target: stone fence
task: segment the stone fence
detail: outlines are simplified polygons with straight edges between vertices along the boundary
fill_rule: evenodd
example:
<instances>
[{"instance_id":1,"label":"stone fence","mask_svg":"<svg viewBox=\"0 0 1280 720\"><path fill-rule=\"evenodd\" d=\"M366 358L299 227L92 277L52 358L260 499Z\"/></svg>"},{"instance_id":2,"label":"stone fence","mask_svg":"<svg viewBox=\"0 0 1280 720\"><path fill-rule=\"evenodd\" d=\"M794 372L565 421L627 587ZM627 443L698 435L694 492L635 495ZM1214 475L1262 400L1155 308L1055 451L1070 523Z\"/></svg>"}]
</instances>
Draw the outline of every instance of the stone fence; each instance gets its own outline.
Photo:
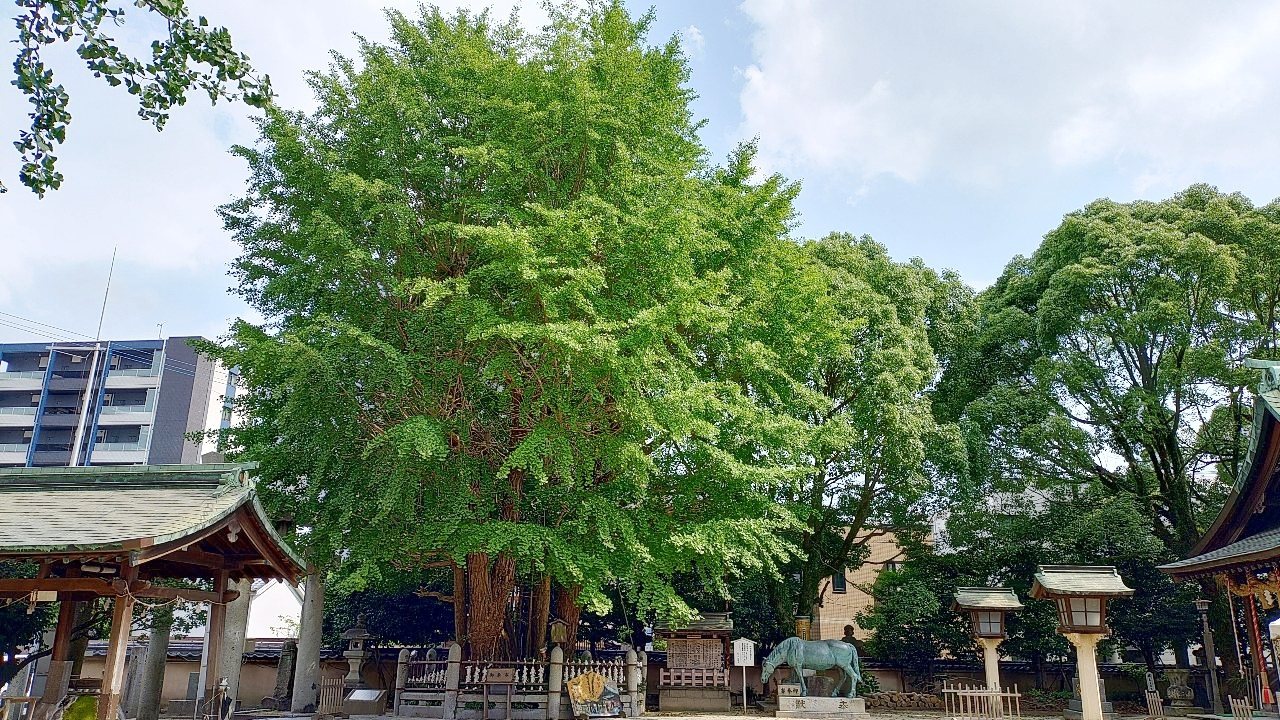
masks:
<instances>
[{"instance_id":1,"label":"stone fence","mask_svg":"<svg viewBox=\"0 0 1280 720\"><path fill-rule=\"evenodd\" d=\"M460 645L453 644L449 649L447 659L441 660L428 657L415 657L407 650L401 651L397 667L394 710L396 716L435 718L446 720L483 720L486 685L490 712L505 712L509 688L511 696L511 719L516 720L570 720L573 716L565 690L567 681L589 672L597 672L618 686L626 717L636 717L644 713L644 672L647 662L643 652L628 651L623 659L566 663L561 648L552 648L549 660L485 661L462 661ZM502 674L503 681L500 685L489 678L494 669L511 670Z\"/></svg>"}]
</instances>

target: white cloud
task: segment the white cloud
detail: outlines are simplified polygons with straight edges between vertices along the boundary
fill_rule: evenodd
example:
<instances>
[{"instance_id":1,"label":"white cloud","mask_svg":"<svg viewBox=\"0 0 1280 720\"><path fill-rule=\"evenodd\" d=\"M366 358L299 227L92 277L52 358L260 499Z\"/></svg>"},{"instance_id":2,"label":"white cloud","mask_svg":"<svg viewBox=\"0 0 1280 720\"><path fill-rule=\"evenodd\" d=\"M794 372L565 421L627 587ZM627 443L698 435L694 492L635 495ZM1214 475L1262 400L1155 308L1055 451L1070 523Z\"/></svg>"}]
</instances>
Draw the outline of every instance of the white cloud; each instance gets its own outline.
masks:
<instances>
[{"instance_id":1,"label":"white cloud","mask_svg":"<svg viewBox=\"0 0 1280 720\"><path fill-rule=\"evenodd\" d=\"M1135 2L1027 3L1005 2L935 3L916 2L878 3L837 0L745 0L740 7L757 25L752 40L753 64L745 70L740 99L744 135L760 135L762 161L796 176L817 169L857 183L888 176L913 183L935 180L991 187L1026 174L1105 166L1123 172L1134 189L1171 190L1162 184L1223 169L1257 174L1273 171L1280 151L1273 124L1280 105L1280 5L1260 3Z\"/></svg>"},{"instance_id":2,"label":"white cloud","mask_svg":"<svg viewBox=\"0 0 1280 720\"><path fill-rule=\"evenodd\" d=\"M703 55L705 48L705 37L699 28L692 24L680 30L679 34L682 48L688 57L693 58L699 57Z\"/></svg>"}]
</instances>

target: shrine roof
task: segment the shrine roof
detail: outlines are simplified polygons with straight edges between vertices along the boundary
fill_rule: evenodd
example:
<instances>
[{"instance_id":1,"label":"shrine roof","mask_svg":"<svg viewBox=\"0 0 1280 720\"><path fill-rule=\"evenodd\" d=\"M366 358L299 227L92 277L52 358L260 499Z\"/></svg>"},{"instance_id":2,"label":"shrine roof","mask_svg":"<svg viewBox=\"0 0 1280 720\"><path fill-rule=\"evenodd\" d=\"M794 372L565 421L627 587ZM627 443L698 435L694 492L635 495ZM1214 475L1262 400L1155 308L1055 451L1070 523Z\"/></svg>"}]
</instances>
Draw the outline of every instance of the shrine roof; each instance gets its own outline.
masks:
<instances>
[{"instance_id":1,"label":"shrine roof","mask_svg":"<svg viewBox=\"0 0 1280 720\"><path fill-rule=\"evenodd\" d=\"M734 627L729 613L712 613L708 612L689 622L677 625L662 622L654 623L654 629L668 634L679 633L730 633Z\"/></svg>"},{"instance_id":2,"label":"shrine roof","mask_svg":"<svg viewBox=\"0 0 1280 720\"><path fill-rule=\"evenodd\" d=\"M279 536L259 501L251 473L255 465L210 464L100 467L0 468L0 558L22 559L131 557L134 565L162 559L172 565L181 556L183 566L168 569L190 571L203 566L191 560L200 558L220 565L225 558L236 557L236 573L254 577L292 579L301 574L305 564Z\"/></svg>"},{"instance_id":3,"label":"shrine roof","mask_svg":"<svg viewBox=\"0 0 1280 720\"><path fill-rule=\"evenodd\" d=\"M1280 475L1276 473L1280 452L1280 360L1246 360L1246 366L1263 371L1256 390L1249 446L1239 474L1216 518L1185 559L1164 565L1159 568L1179 580L1245 569L1280 562Z\"/></svg>"},{"instance_id":4,"label":"shrine roof","mask_svg":"<svg viewBox=\"0 0 1280 720\"><path fill-rule=\"evenodd\" d=\"M1006 588L978 587L962 587L956 589L954 604L956 608L963 610L1016 610L1024 607L1012 589Z\"/></svg>"},{"instance_id":5,"label":"shrine roof","mask_svg":"<svg viewBox=\"0 0 1280 720\"><path fill-rule=\"evenodd\" d=\"M1119 596L1132 595L1134 591L1126 585L1115 568L1110 566L1044 565L1037 569L1031 593L1032 597L1041 598L1055 596Z\"/></svg>"}]
</instances>

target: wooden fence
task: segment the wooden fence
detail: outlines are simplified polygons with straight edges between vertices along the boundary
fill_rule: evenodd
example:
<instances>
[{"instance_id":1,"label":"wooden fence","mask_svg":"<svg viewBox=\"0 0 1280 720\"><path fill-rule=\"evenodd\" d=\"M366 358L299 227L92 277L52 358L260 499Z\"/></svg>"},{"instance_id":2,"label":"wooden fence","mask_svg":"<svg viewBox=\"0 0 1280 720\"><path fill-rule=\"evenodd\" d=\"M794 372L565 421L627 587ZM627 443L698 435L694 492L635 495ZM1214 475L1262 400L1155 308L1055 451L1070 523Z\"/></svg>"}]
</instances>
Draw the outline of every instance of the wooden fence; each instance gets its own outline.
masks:
<instances>
[{"instance_id":1,"label":"wooden fence","mask_svg":"<svg viewBox=\"0 0 1280 720\"><path fill-rule=\"evenodd\" d=\"M529 660L481 662L461 660L461 647L453 644L449 650L447 659L441 660L431 654L415 655L406 650L401 652L396 676L395 715L446 720L482 720L493 717L504 717L507 711L505 691L495 694L489 677L515 678L511 688L511 720L563 720L572 718L564 683L588 672L598 673L617 685L628 717L638 716L644 711L644 676L647 663L644 653L628 652L625 659L565 663L560 648L553 648L549 661ZM490 687L487 708L484 690ZM496 668L504 672L494 674Z\"/></svg>"},{"instance_id":2,"label":"wooden fence","mask_svg":"<svg viewBox=\"0 0 1280 720\"><path fill-rule=\"evenodd\" d=\"M994 718L1020 718L1020 694L1015 686L1012 691L992 689L980 686L958 685L944 685L942 691L945 716L950 720L990 720Z\"/></svg>"},{"instance_id":3,"label":"wooden fence","mask_svg":"<svg viewBox=\"0 0 1280 720\"><path fill-rule=\"evenodd\" d=\"M317 715L335 715L343 712L344 698L344 679L339 677L321 679L317 704Z\"/></svg>"}]
</instances>

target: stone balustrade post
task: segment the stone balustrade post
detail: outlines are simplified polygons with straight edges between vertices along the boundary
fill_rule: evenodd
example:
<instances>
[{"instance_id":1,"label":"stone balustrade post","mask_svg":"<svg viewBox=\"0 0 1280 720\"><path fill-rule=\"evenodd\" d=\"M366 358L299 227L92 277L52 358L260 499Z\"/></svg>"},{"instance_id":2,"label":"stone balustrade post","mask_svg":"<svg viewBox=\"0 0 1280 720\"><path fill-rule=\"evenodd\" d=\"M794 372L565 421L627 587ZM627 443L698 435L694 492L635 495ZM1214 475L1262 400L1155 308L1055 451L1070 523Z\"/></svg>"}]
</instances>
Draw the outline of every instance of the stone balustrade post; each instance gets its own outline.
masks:
<instances>
[{"instance_id":1,"label":"stone balustrade post","mask_svg":"<svg viewBox=\"0 0 1280 720\"><path fill-rule=\"evenodd\" d=\"M399 716L402 702L402 696L407 685L408 673L408 666L410 655L408 649L402 649L398 655L395 690L395 695L393 703L393 714Z\"/></svg>"},{"instance_id":2,"label":"stone balustrade post","mask_svg":"<svg viewBox=\"0 0 1280 720\"><path fill-rule=\"evenodd\" d=\"M564 669L564 653L560 646L556 646L551 649L547 685L547 709L546 714L547 720L558 720L560 712L560 702L563 689Z\"/></svg>"},{"instance_id":3,"label":"stone balustrade post","mask_svg":"<svg viewBox=\"0 0 1280 720\"><path fill-rule=\"evenodd\" d=\"M638 656L634 649L630 649L626 652L625 659L625 664L626 692L633 695L639 690L639 675Z\"/></svg>"},{"instance_id":4,"label":"stone balustrade post","mask_svg":"<svg viewBox=\"0 0 1280 720\"><path fill-rule=\"evenodd\" d=\"M450 647L448 652L445 682L445 697L442 708L444 720L453 720L457 717L461 675L462 645L455 641Z\"/></svg>"}]
</instances>

